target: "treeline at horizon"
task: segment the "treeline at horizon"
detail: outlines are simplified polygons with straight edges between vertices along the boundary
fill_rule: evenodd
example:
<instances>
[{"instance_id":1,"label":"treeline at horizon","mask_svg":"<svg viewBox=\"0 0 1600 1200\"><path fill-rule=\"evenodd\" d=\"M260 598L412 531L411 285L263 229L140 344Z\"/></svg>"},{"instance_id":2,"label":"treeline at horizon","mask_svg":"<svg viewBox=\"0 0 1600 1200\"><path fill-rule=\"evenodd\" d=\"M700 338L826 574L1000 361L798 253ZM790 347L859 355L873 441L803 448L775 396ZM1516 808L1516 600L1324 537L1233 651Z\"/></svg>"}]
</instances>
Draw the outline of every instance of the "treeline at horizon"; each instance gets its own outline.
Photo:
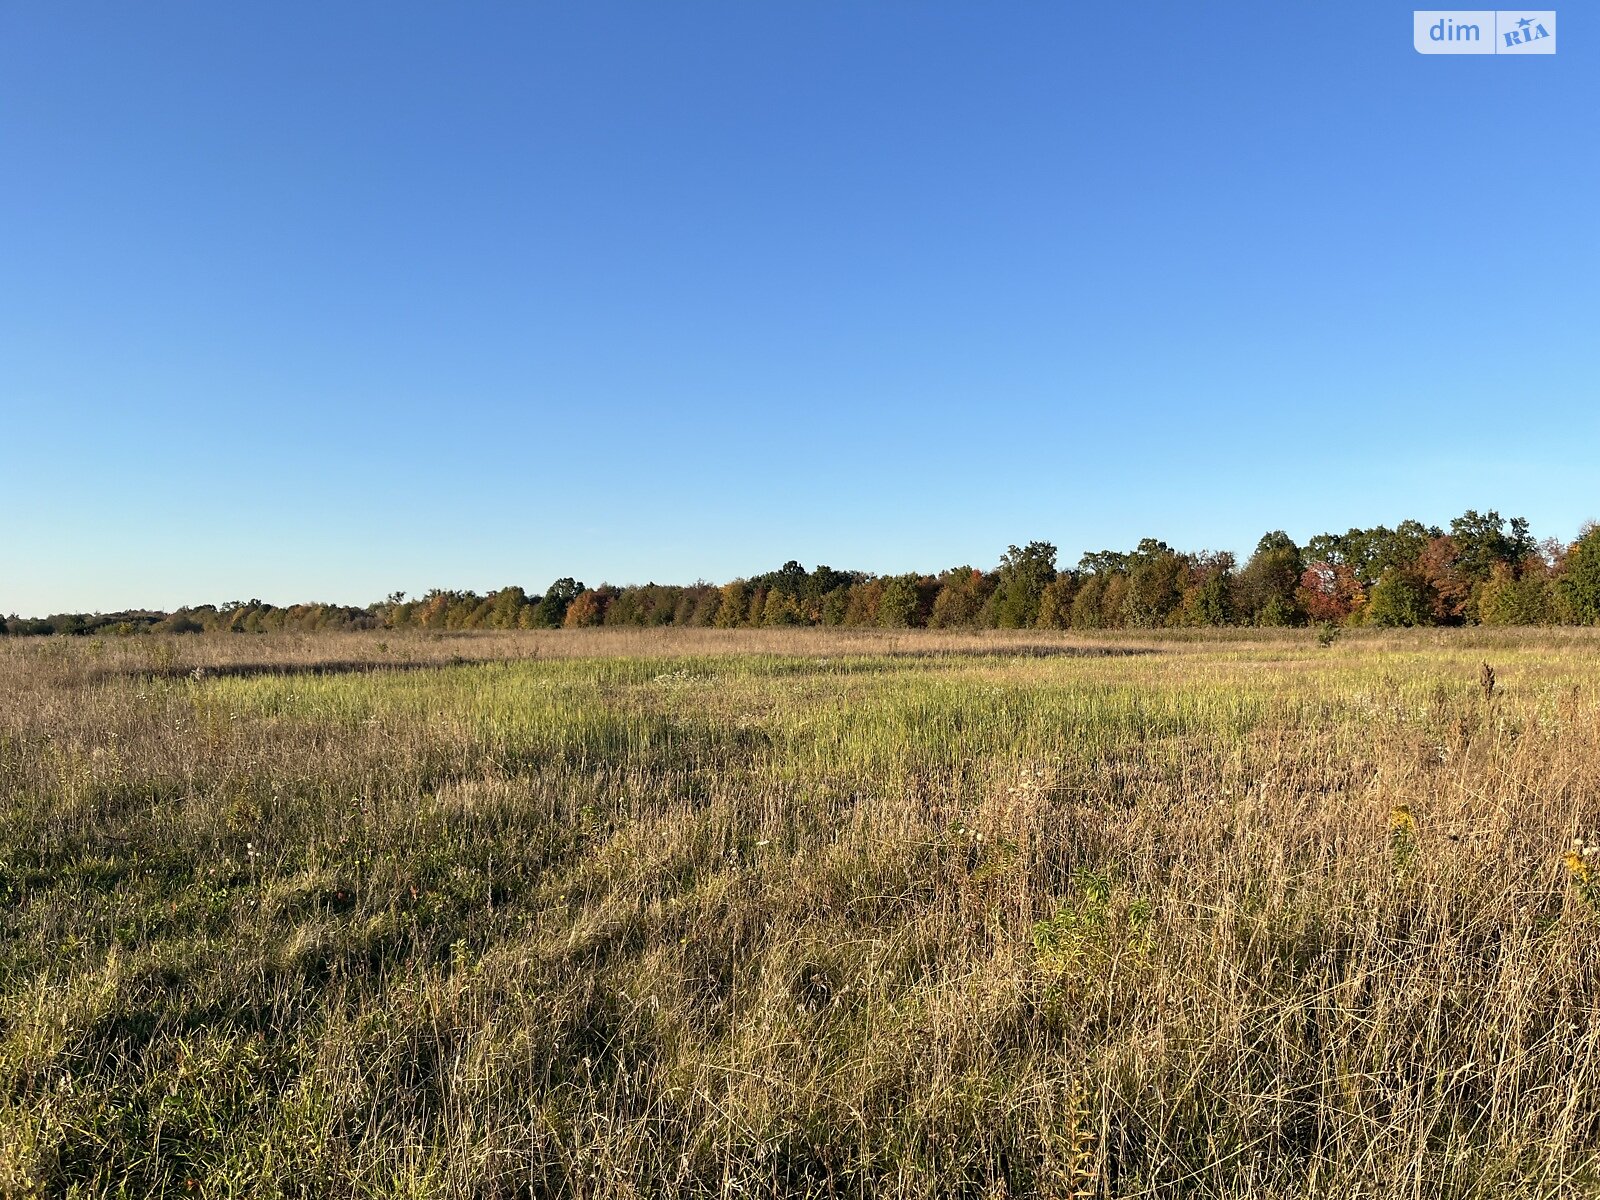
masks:
<instances>
[{"instance_id":1,"label":"treeline at horizon","mask_svg":"<svg viewBox=\"0 0 1600 1200\"><path fill-rule=\"evenodd\" d=\"M566 576L536 595L514 585L485 594L437 589L413 600L398 592L366 607L311 603L280 607L255 600L161 610L0 618L0 632L11 636L400 629L457 630L557 629L601 626L735 628L801 626L924 628L1077 629L1316 625L1398 627L1411 626L1600 624L1600 527L1587 524L1575 541L1534 540L1526 520L1470 510L1444 528L1415 521L1315 536L1301 546L1280 530L1265 534L1242 566L1231 552L1185 552L1149 537L1132 550L1085 552L1073 568L1059 565L1057 547L1041 540L1010 548L993 570L963 565L932 574L883 575L789 562L772 572L719 584L594 586Z\"/></svg>"}]
</instances>

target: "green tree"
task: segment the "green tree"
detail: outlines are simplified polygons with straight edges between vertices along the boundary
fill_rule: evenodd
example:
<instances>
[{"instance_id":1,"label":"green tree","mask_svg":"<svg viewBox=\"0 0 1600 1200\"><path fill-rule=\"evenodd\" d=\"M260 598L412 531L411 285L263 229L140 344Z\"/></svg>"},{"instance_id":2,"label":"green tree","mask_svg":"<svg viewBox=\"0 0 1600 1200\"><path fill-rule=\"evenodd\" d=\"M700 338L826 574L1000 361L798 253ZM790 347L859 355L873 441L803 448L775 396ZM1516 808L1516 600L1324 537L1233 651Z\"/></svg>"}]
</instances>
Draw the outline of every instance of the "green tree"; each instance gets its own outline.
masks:
<instances>
[{"instance_id":1,"label":"green tree","mask_svg":"<svg viewBox=\"0 0 1600 1200\"><path fill-rule=\"evenodd\" d=\"M1112 576L1108 573L1092 573L1084 577L1074 596L1070 615L1071 627L1075 629L1097 629L1103 627L1105 623L1103 614L1106 582Z\"/></svg>"},{"instance_id":2,"label":"green tree","mask_svg":"<svg viewBox=\"0 0 1600 1200\"><path fill-rule=\"evenodd\" d=\"M1304 618L1296 597L1303 569L1302 557L1298 546L1282 530L1263 535L1254 553L1235 581L1235 607L1243 618L1257 625L1272 626L1299 624Z\"/></svg>"},{"instance_id":3,"label":"green tree","mask_svg":"<svg viewBox=\"0 0 1600 1200\"><path fill-rule=\"evenodd\" d=\"M749 585L740 579L723 585L720 590L720 601L716 609L713 623L716 628L734 628L744 624L749 613L750 591Z\"/></svg>"},{"instance_id":4,"label":"green tree","mask_svg":"<svg viewBox=\"0 0 1600 1200\"><path fill-rule=\"evenodd\" d=\"M939 588L932 607L929 623L933 628L958 628L979 626L983 621L983 612L996 584L995 578L966 565L951 569L938 578Z\"/></svg>"},{"instance_id":5,"label":"green tree","mask_svg":"<svg viewBox=\"0 0 1600 1200\"><path fill-rule=\"evenodd\" d=\"M881 626L896 628L908 628L919 624L919 575L912 573L893 576L885 579L878 607L878 622Z\"/></svg>"},{"instance_id":6,"label":"green tree","mask_svg":"<svg viewBox=\"0 0 1600 1200\"><path fill-rule=\"evenodd\" d=\"M1476 589L1475 598L1478 618L1484 625L1537 625L1550 623L1555 617L1557 602L1549 579L1541 563L1524 567L1520 577L1507 563L1497 563L1492 570L1490 578Z\"/></svg>"},{"instance_id":7,"label":"green tree","mask_svg":"<svg viewBox=\"0 0 1600 1200\"><path fill-rule=\"evenodd\" d=\"M1504 563L1516 568L1537 551L1537 546L1531 535L1528 522L1523 518L1514 518L1507 522L1494 510L1481 515L1471 509L1451 522L1450 536L1455 554L1452 567L1472 584L1488 581L1496 564Z\"/></svg>"},{"instance_id":8,"label":"green tree","mask_svg":"<svg viewBox=\"0 0 1600 1200\"><path fill-rule=\"evenodd\" d=\"M858 573L836 570L820 563L810 574L804 586L802 594L807 602L815 609L819 609L824 599L842 587L847 587L859 578Z\"/></svg>"},{"instance_id":9,"label":"green tree","mask_svg":"<svg viewBox=\"0 0 1600 1200\"><path fill-rule=\"evenodd\" d=\"M1038 622L1040 628L1065 629L1071 626L1073 604L1078 586L1078 578L1071 572L1061 572L1056 579L1046 586L1042 594Z\"/></svg>"},{"instance_id":10,"label":"green tree","mask_svg":"<svg viewBox=\"0 0 1600 1200\"><path fill-rule=\"evenodd\" d=\"M493 594L488 623L491 628L504 630L517 628L520 611L530 603L523 588L519 586L508 586Z\"/></svg>"},{"instance_id":11,"label":"green tree","mask_svg":"<svg viewBox=\"0 0 1600 1200\"><path fill-rule=\"evenodd\" d=\"M564 622L567 610L571 603L585 589L583 584L570 577L564 577L552 583L547 591L534 605L533 625L538 628L560 628Z\"/></svg>"},{"instance_id":12,"label":"green tree","mask_svg":"<svg viewBox=\"0 0 1600 1200\"><path fill-rule=\"evenodd\" d=\"M1381 627L1408 627L1432 624L1433 619L1433 607L1426 584L1414 574L1398 569L1389 569L1370 590L1364 616L1368 623Z\"/></svg>"},{"instance_id":13,"label":"green tree","mask_svg":"<svg viewBox=\"0 0 1600 1200\"><path fill-rule=\"evenodd\" d=\"M1115 572L1106 577L1102 600L1102 628L1122 628L1125 622L1127 607L1126 600L1129 589L1129 575L1124 572Z\"/></svg>"},{"instance_id":14,"label":"green tree","mask_svg":"<svg viewBox=\"0 0 1600 1200\"><path fill-rule=\"evenodd\" d=\"M1124 603L1126 622L1133 627L1153 628L1165 625L1182 602L1185 561L1165 543L1152 539L1144 539L1129 558L1128 587Z\"/></svg>"},{"instance_id":15,"label":"green tree","mask_svg":"<svg viewBox=\"0 0 1600 1200\"><path fill-rule=\"evenodd\" d=\"M997 625L1002 628L1029 628L1036 625L1043 591L1056 577L1056 547L1048 542L1034 541L1024 547L1010 546L999 566L999 580L995 596L995 615Z\"/></svg>"},{"instance_id":16,"label":"green tree","mask_svg":"<svg viewBox=\"0 0 1600 1200\"><path fill-rule=\"evenodd\" d=\"M1347 566L1362 589L1370 588L1388 569L1412 569L1432 541L1444 534L1440 528L1409 519L1392 529L1382 526L1367 529L1351 528L1343 535L1319 534L1308 542L1302 556L1306 564L1321 562L1334 566Z\"/></svg>"},{"instance_id":17,"label":"green tree","mask_svg":"<svg viewBox=\"0 0 1600 1200\"><path fill-rule=\"evenodd\" d=\"M1192 626L1223 626L1233 623L1233 572L1235 560L1231 552L1208 553L1203 552L1193 557L1176 619L1182 624Z\"/></svg>"},{"instance_id":18,"label":"green tree","mask_svg":"<svg viewBox=\"0 0 1600 1200\"><path fill-rule=\"evenodd\" d=\"M809 584L809 574L802 564L795 560L790 560L777 570L757 577L752 581L756 587L797 599L805 593Z\"/></svg>"},{"instance_id":19,"label":"green tree","mask_svg":"<svg viewBox=\"0 0 1600 1200\"><path fill-rule=\"evenodd\" d=\"M709 584L702 583L689 590L691 594L689 610L683 623L695 627L708 627L715 623L722 600L722 590Z\"/></svg>"},{"instance_id":20,"label":"green tree","mask_svg":"<svg viewBox=\"0 0 1600 1200\"><path fill-rule=\"evenodd\" d=\"M764 626L775 627L799 626L806 623L795 594L775 587L768 591L763 609L761 622Z\"/></svg>"},{"instance_id":21,"label":"green tree","mask_svg":"<svg viewBox=\"0 0 1600 1200\"><path fill-rule=\"evenodd\" d=\"M831 627L836 627L844 624L848 613L853 589L853 585L843 584L827 592L822 598L819 606L821 623Z\"/></svg>"},{"instance_id":22,"label":"green tree","mask_svg":"<svg viewBox=\"0 0 1600 1200\"><path fill-rule=\"evenodd\" d=\"M1080 576L1097 575L1108 575L1127 570L1129 556L1125 553L1109 550L1103 550L1096 552L1085 552L1080 558L1077 569Z\"/></svg>"},{"instance_id":23,"label":"green tree","mask_svg":"<svg viewBox=\"0 0 1600 1200\"><path fill-rule=\"evenodd\" d=\"M1600 624L1600 525L1589 525L1566 554L1557 586L1560 599L1569 619L1580 624Z\"/></svg>"}]
</instances>

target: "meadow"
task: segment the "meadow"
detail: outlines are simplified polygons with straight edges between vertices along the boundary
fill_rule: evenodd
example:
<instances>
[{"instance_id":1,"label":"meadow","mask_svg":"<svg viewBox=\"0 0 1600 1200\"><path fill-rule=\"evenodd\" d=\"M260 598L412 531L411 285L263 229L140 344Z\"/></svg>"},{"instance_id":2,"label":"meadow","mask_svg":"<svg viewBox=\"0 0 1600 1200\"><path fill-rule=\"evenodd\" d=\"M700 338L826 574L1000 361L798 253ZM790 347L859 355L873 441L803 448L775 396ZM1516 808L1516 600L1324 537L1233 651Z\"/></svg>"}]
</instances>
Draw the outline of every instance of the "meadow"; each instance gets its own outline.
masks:
<instances>
[{"instance_id":1,"label":"meadow","mask_svg":"<svg viewBox=\"0 0 1600 1200\"><path fill-rule=\"evenodd\" d=\"M1351 631L1325 647L1308 630L1137 635L604 629L494 634L217 635L0 640L0 1195L161 1197L1558 1197L1600 1195L1600 846L1600 636L1584 629Z\"/></svg>"}]
</instances>

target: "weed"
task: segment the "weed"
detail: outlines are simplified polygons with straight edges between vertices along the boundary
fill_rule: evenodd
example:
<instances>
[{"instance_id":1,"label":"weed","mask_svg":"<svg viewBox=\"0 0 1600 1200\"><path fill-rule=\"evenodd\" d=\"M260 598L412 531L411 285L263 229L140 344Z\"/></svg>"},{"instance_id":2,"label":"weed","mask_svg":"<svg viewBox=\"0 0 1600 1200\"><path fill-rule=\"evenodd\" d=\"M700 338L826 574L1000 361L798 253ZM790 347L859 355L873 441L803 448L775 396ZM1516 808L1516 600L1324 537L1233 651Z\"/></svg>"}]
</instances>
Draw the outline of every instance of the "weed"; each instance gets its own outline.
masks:
<instances>
[{"instance_id":1,"label":"weed","mask_svg":"<svg viewBox=\"0 0 1600 1200\"><path fill-rule=\"evenodd\" d=\"M1397 875L1408 875L1415 864L1417 856L1416 825L1408 804L1400 804L1393 807L1389 815L1389 845L1391 866Z\"/></svg>"},{"instance_id":2,"label":"weed","mask_svg":"<svg viewBox=\"0 0 1600 1200\"><path fill-rule=\"evenodd\" d=\"M1110 873L1081 870L1074 873L1072 890L1052 916L1033 924L1030 937L1036 961L1047 974L1059 975L1085 965L1095 965L1126 943L1143 947L1153 908L1146 899L1134 899L1118 909L1112 906L1113 885Z\"/></svg>"}]
</instances>

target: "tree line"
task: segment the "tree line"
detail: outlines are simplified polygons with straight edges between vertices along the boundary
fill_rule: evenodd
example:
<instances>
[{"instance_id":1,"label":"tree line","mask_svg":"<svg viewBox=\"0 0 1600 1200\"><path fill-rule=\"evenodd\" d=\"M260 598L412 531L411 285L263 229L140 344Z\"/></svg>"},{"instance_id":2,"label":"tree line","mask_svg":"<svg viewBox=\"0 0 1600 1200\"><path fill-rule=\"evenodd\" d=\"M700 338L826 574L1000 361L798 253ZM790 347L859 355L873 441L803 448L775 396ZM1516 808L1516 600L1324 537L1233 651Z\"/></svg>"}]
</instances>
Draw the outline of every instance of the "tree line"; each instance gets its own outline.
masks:
<instances>
[{"instance_id":1,"label":"tree line","mask_svg":"<svg viewBox=\"0 0 1600 1200\"><path fill-rule=\"evenodd\" d=\"M3 618L0 631L12 635L165 632L241 632L389 629L468 630L552 629L602 626L747 628L815 625L904 628L1102 629L1257 625L1371 626L1600 624L1600 527L1588 525L1572 543L1533 539L1527 520L1468 510L1445 529L1416 521L1317 535L1301 546L1281 530L1264 534L1242 568L1230 552L1185 552L1148 537L1131 550L1086 552L1072 568L1059 565L1057 547L1041 540L1010 548L992 571L964 565L934 574L881 575L787 562L775 571L722 584L597 586L562 577L538 595L513 585L488 594L436 589L415 600L397 592L365 608L314 603L280 607L255 600L177 610Z\"/></svg>"}]
</instances>

